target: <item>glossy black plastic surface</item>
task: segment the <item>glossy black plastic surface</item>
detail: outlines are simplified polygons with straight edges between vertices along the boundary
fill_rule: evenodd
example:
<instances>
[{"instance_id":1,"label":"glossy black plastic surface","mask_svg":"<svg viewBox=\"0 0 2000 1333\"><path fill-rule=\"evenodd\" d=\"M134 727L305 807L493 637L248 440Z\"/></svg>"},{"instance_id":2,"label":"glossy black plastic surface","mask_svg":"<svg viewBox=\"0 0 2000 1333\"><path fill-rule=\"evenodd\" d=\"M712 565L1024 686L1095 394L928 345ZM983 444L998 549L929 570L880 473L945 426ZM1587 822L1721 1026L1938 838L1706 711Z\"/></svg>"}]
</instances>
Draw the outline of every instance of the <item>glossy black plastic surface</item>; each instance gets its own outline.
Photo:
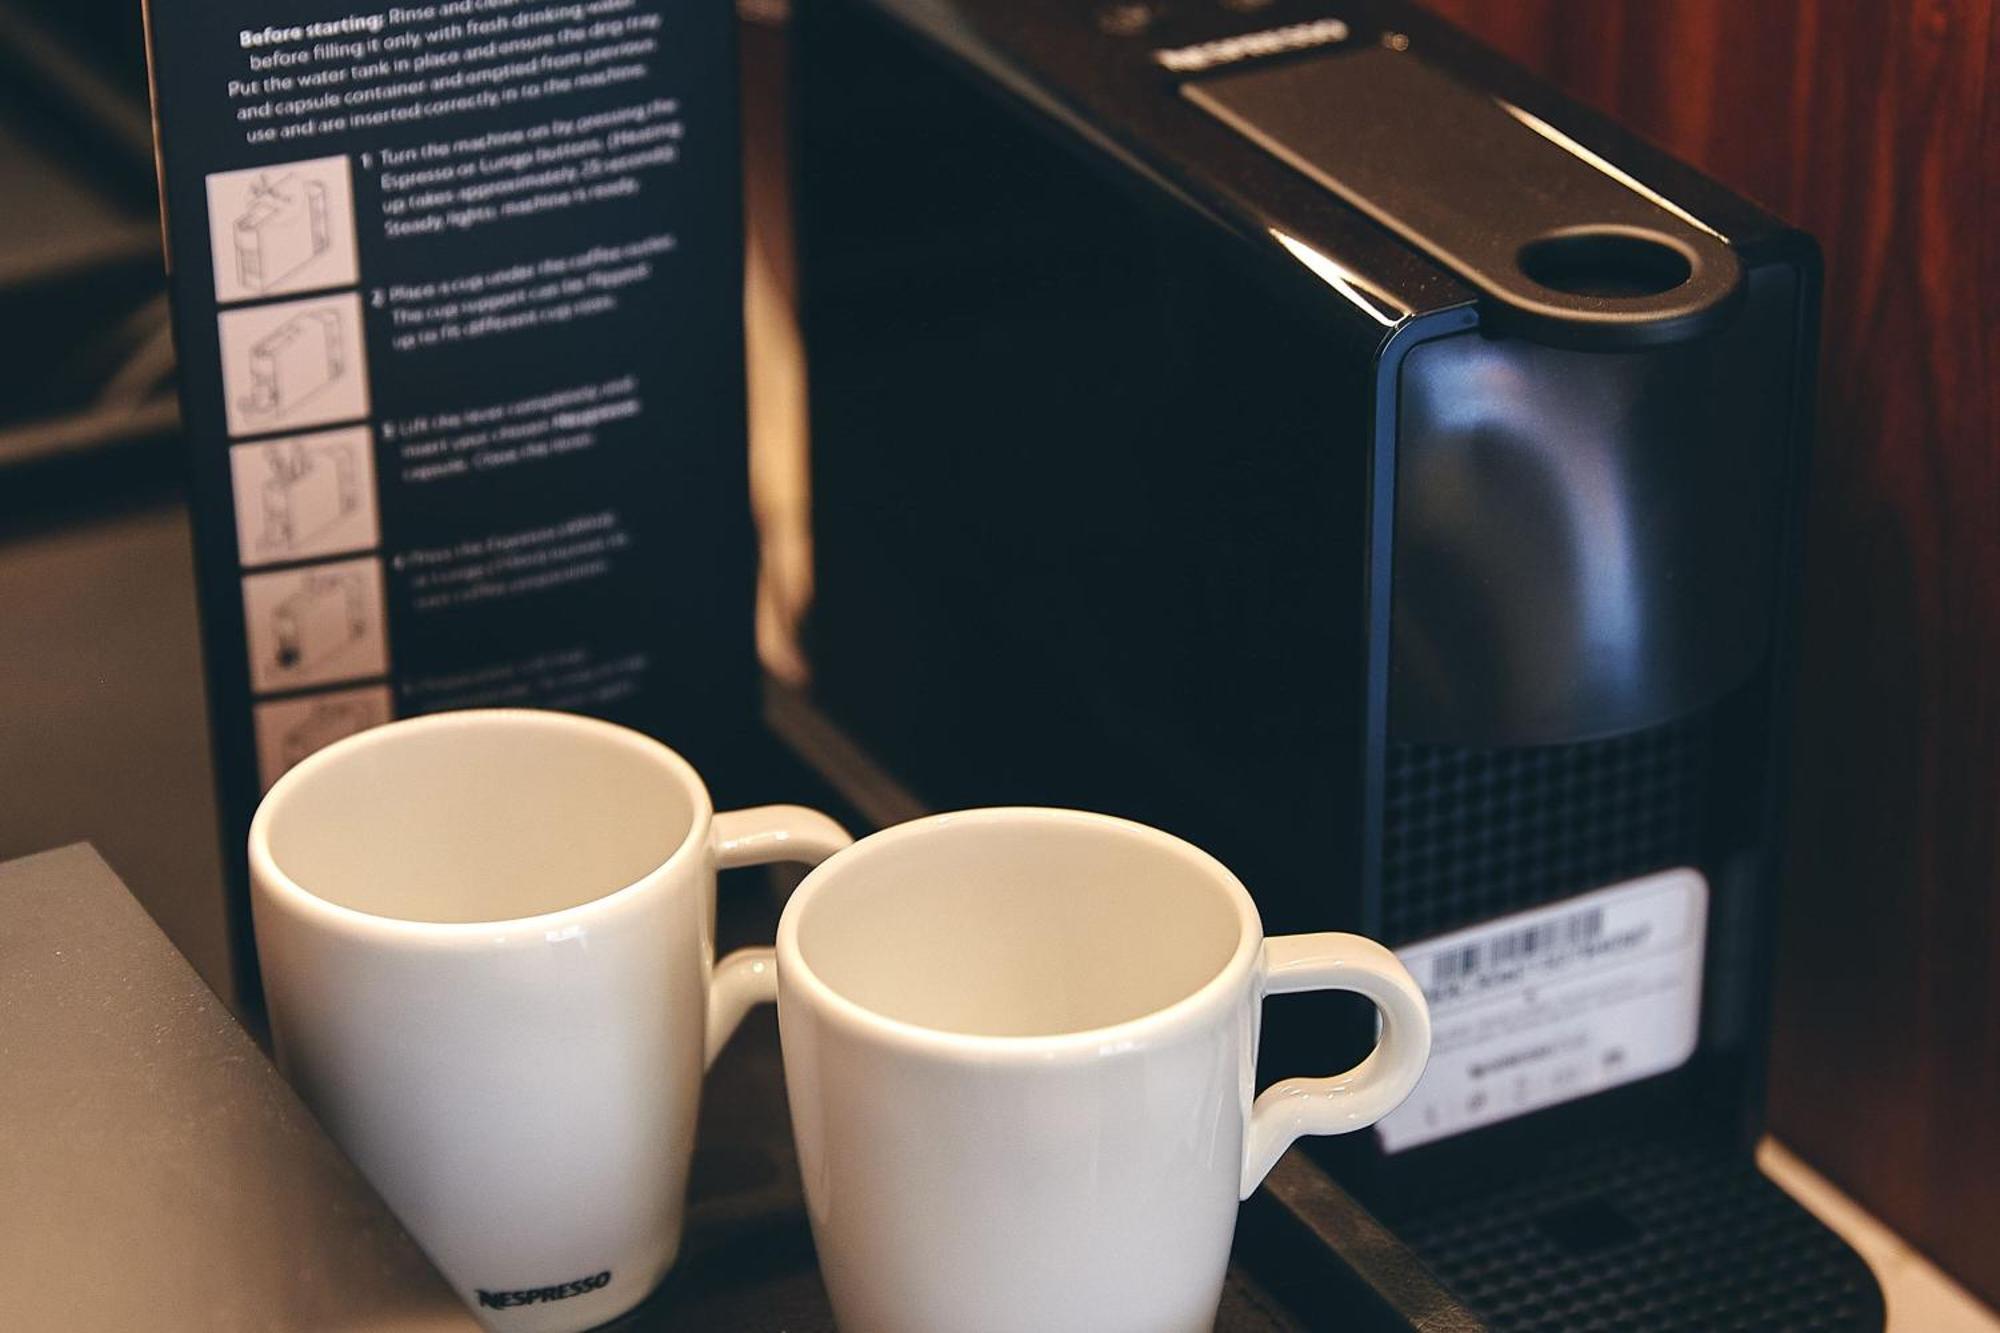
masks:
<instances>
[{"instance_id":1,"label":"glossy black plastic surface","mask_svg":"<svg viewBox=\"0 0 2000 1333\"><path fill-rule=\"evenodd\" d=\"M1242 875L1270 932L1351 928L1400 944L1674 865L1700 870L1711 889L1699 1050L1679 1070L1391 1157L1359 1134L1318 1144L1356 1195L1376 1204L1425 1181L1535 1179L1586 1131L1692 1137L1730 1171L1749 1172L1759 1105L1793 572L1815 325L1816 260L1810 241L1401 4L1300 0L1143 6L1136 22L1064 0L803 0L797 11L802 307L811 368L818 601L809 630L813 698L895 777L936 807L1015 803L1085 805L1156 823L1207 848ZM1392 48L1543 124L1646 200L1726 243L1746 282L1713 315L1642 348L1542 335L1479 281L1184 96L1191 82L1355 59ZM1675 264L1599 243L1540 244L1602 221L1550 212L1551 233L1509 238L1538 283L1590 298L1674 285ZM1267 1006L1260 1057L1270 1076L1339 1067L1370 1039L1369 1013L1297 995ZM1646 1281L1656 1268L1645 1244L1588 1265L1602 1281ZM1417 114L1406 98L1352 109L1387 121Z\"/></svg>"},{"instance_id":2,"label":"glossy black plastic surface","mask_svg":"<svg viewBox=\"0 0 2000 1333\"><path fill-rule=\"evenodd\" d=\"M1426 343L1408 357L1402 374L1398 447L1390 731L1394 739L1486 747L1571 743L1650 727L1707 706L1744 682L1769 650L1775 619L1798 286L1792 269L1760 270L1737 316L1714 335L1637 352L1591 353L1472 333Z\"/></svg>"},{"instance_id":3,"label":"glossy black plastic surface","mask_svg":"<svg viewBox=\"0 0 2000 1333\"><path fill-rule=\"evenodd\" d=\"M1724 324L1741 296L1743 268L1722 238L1584 152L1539 119L1444 73L1409 50L1376 46L1189 83L1183 95L1474 284L1491 300L1494 326L1546 343L1596 349L1654 346L1700 335Z\"/></svg>"}]
</instances>

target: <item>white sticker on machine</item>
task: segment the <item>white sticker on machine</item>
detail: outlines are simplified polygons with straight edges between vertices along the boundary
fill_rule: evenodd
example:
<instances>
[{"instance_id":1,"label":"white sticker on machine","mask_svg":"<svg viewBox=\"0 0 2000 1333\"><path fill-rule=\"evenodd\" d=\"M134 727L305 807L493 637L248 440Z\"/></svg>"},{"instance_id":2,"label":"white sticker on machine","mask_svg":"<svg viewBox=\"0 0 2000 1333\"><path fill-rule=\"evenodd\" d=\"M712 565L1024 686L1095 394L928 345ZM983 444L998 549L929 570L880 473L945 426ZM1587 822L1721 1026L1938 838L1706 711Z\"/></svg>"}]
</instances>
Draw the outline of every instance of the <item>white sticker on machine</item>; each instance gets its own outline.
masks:
<instances>
[{"instance_id":1,"label":"white sticker on machine","mask_svg":"<svg viewBox=\"0 0 2000 1333\"><path fill-rule=\"evenodd\" d=\"M1396 952L1426 993L1434 1024L1429 1068L1407 1101L1375 1127L1385 1151L1398 1152L1674 1069L1689 1059L1697 1046L1708 885L1701 873L1684 868L1654 874L1406 946Z\"/></svg>"}]
</instances>

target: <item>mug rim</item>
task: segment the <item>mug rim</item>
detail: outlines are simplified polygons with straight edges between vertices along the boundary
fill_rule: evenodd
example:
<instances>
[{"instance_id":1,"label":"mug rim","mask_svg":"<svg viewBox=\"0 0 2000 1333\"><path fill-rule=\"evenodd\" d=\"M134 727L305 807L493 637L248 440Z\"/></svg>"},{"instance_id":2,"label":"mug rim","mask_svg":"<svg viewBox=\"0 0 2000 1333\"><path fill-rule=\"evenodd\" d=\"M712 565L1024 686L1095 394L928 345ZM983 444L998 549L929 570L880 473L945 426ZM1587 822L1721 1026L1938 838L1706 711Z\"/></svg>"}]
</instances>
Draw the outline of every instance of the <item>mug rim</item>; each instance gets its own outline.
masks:
<instances>
[{"instance_id":1,"label":"mug rim","mask_svg":"<svg viewBox=\"0 0 2000 1333\"><path fill-rule=\"evenodd\" d=\"M708 843L714 813L712 799L697 770L671 746L635 729L593 717L553 709L476 707L401 718L346 736L313 753L280 776L259 801L249 828L248 852L253 908L261 890L292 911L314 917L332 928L447 943L473 941L492 945L496 931L561 929L639 893ZM678 780L691 801L692 817L684 837L667 856L628 882L589 899L543 913L469 921L430 921L366 911L324 898L296 880L279 865L269 846L269 826L291 789L310 779L312 773L413 731L463 728L496 723L591 734L648 755Z\"/></svg>"},{"instance_id":2,"label":"mug rim","mask_svg":"<svg viewBox=\"0 0 2000 1333\"><path fill-rule=\"evenodd\" d=\"M1147 824L1107 814L1059 807L999 806L939 813L908 820L863 837L811 870L790 896L780 919L775 942L781 1014L785 993L795 986L819 1013L877 1043L932 1057L1045 1065L1055 1057L1086 1058L1146 1047L1197 1026L1211 1011L1229 1005L1245 987L1265 942L1261 919L1249 891L1226 865L1193 843ZM1236 910L1239 936L1231 956L1206 981L1167 1004L1116 1023L1058 1033L996 1034L960 1032L888 1016L835 990L805 960L798 938L802 916L825 885L865 864L870 856L900 843L927 838L954 827L1009 823L1025 825L1060 823L1135 836L1191 865L1230 899Z\"/></svg>"}]
</instances>

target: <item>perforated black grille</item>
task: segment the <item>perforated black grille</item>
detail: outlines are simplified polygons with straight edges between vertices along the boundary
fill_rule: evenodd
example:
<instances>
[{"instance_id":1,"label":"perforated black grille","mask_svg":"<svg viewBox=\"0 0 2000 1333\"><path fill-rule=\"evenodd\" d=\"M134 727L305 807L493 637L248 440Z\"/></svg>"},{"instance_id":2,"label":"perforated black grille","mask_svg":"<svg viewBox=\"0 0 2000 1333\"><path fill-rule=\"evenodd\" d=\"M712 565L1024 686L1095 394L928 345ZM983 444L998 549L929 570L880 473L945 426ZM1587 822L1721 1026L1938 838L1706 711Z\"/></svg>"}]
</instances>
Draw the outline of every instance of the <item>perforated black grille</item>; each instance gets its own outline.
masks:
<instances>
[{"instance_id":1,"label":"perforated black grille","mask_svg":"<svg viewBox=\"0 0 2000 1333\"><path fill-rule=\"evenodd\" d=\"M1767 1178L1735 1156L1652 1141L1583 1145L1512 1188L1430 1201L1406 1212L1386 1208L1387 1220L1458 1297L1503 1333L1800 1333L1882 1329L1881 1295L1864 1261Z\"/></svg>"},{"instance_id":2,"label":"perforated black grille","mask_svg":"<svg viewBox=\"0 0 2000 1333\"><path fill-rule=\"evenodd\" d=\"M1693 718L1606 740L1559 746L1487 750L1393 743L1388 748L1382 877L1385 937L1396 945L1597 886L1698 859L1707 750L1705 718Z\"/></svg>"}]
</instances>

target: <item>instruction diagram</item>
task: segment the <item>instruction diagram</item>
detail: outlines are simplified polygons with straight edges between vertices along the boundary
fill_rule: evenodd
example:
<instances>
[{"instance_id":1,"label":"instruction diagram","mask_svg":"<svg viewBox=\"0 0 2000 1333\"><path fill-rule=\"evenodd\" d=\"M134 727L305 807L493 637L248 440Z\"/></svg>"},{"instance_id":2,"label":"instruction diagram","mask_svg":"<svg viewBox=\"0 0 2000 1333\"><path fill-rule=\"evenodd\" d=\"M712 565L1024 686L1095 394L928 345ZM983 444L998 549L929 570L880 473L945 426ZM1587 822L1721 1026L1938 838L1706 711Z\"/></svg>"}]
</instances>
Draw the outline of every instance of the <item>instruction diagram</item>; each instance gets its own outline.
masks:
<instances>
[{"instance_id":1,"label":"instruction diagram","mask_svg":"<svg viewBox=\"0 0 2000 1333\"><path fill-rule=\"evenodd\" d=\"M371 432L364 426L306 435L285 437L234 446L230 454L241 564L250 567L365 549L378 542Z\"/></svg>"},{"instance_id":2,"label":"instruction diagram","mask_svg":"<svg viewBox=\"0 0 2000 1333\"><path fill-rule=\"evenodd\" d=\"M254 291L267 291L331 249L325 185L284 174L274 178L261 175L251 189L251 203L234 221L234 256L239 284Z\"/></svg>"},{"instance_id":3,"label":"instruction diagram","mask_svg":"<svg viewBox=\"0 0 2000 1333\"><path fill-rule=\"evenodd\" d=\"M365 417L369 409L360 299L353 293L325 298L227 311L219 316L226 412L231 436Z\"/></svg>"},{"instance_id":4,"label":"instruction diagram","mask_svg":"<svg viewBox=\"0 0 2000 1333\"><path fill-rule=\"evenodd\" d=\"M276 663L281 670L309 669L361 640L368 630L362 581L354 572L309 575L306 585L285 599L272 614Z\"/></svg>"},{"instance_id":5,"label":"instruction diagram","mask_svg":"<svg viewBox=\"0 0 2000 1333\"><path fill-rule=\"evenodd\" d=\"M289 551L360 508L362 501L354 452L341 444L308 448L295 445L270 454L273 476L263 485L262 548Z\"/></svg>"},{"instance_id":6,"label":"instruction diagram","mask_svg":"<svg viewBox=\"0 0 2000 1333\"><path fill-rule=\"evenodd\" d=\"M392 720L393 702L390 689L382 684L259 703L255 709L255 726L260 774L263 787L267 790L283 773L313 753L337 740Z\"/></svg>"},{"instance_id":7,"label":"instruction diagram","mask_svg":"<svg viewBox=\"0 0 2000 1333\"><path fill-rule=\"evenodd\" d=\"M252 686L260 693L383 674L388 666L380 562L372 557L248 576L243 581Z\"/></svg>"},{"instance_id":8,"label":"instruction diagram","mask_svg":"<svg viewBox=\"0 0 2000 1333\"><path fill-rule=\"evenodd\" d=\"M340 379L345 369L339 312L327 308L302 312L259 340L250 350L251 386L244 402L245 411L283 416L296 410L318 392Z\"/></svg>"},{"instance_id":9,"label":"instruction diagram","mask_svg":"<svg viewBox=\"0 0 2000 1333\"><path fill-rule=\"evenodd\" d=\"M217 301L223 303L357 283L358 273L350 165L345 155L208 175L206 179Z\"/></svg>"}]
</instances>

